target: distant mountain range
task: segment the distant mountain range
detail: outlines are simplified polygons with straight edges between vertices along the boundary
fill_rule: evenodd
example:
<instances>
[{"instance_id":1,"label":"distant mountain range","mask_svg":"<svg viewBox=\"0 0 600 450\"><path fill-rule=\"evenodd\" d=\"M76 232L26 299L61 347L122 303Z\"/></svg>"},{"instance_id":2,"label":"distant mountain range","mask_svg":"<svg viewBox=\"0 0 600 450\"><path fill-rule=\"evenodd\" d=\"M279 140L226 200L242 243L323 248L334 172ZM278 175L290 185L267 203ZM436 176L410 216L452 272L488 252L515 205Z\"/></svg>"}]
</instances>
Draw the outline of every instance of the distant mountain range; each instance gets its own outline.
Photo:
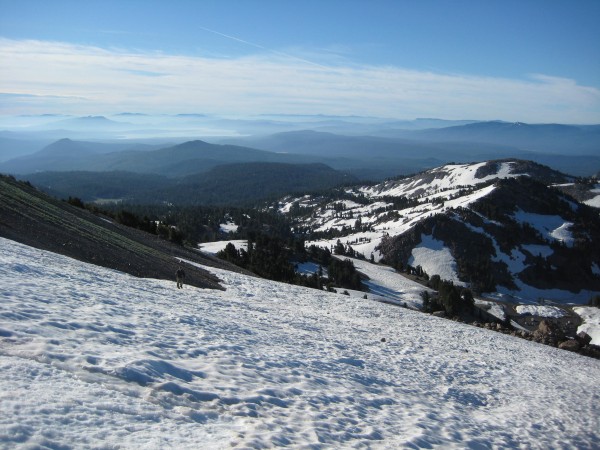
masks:
<instances>
[{"instance_id":1,"label":"distant mountain range","mask_svg":"<svg viewBox=\"0 0 600 450\"><path fill-rule=\"evenodd\" d=\"M172 146L153 146L127 142L121 144L78 141L62 139L33 154L0 163L0 171L13 174L35 173L41 171L126 171L138 173L150 173L167 176L178 177L207 171L219 165L243 162L264 162L301 163L314 162L314 158L300 155L285 155L237 146L212 144L202 141L192 141Z\"/></svg>"},{"instance_id":2,"label":"distant mountain range","mask_svg":"<svg viewBox=\"0 0 600 450\"><path fill-rule=\"evenodd\" d=\"M386 132L379 136L349 136L311 130L284 132L262 137L228 139L225 142L276 152L287 152L312 155L327 155L344 159L330 164L336 169L347 170L364 179L380 179L400 174L408 174L435 167L448 162L465 162L504 158L515 158L531 160L574 175L589 176L595 173L600 166L600 126L532 125L497 122L482 122L450 127L422 130L398 130ZM362 177L357 163L366 171Z\"/></svg>"},{"instance_id":3,"label":"distant mountain range","mask_svg":"<svg viewBox=\"0 0 600 450\"><path fill-rule=\"evenodd\" d=\"M473 123L460 126L415 131L402 134L406 137L428 141L488 143L515 147L527 151L550 153L598 155L600 148L600 125L586 126L579 126L555 124L539 124L513 123L498 121Z\"/></svg>"},{"instance_id":4,"label":"distant mountain range","mask_svg":"<svg viewBox=\"0 0 600 450\"><path fill-rule=\"evenodd\" d=\"M19 174L45 170L87 170L94 171L121 170L178 177L205 171L224 163L263 162L296 163L322 163L365 180L379 180L397 175L414 173L450 162L464 162L506 158L515 158L531 160L577 176L590 176L600 171L600 125L527 124L498 121L447 121L436 119L420 119L409 121L363 117L291 116L272 115L245 119L213 117L201 114L186 114L171 116L156 116L128 113L114 116L65 117L61 116L18 117L12 121L2 118L0 122L0 163L0 171ZM143 156L130 153L139 150L157 151ZM39 153L45 145L56 141L55 145ZM74 144L59 138L69 138ZM209 148L209 144L222 146Z\"/></svg>"},{"instance_id":5,"label":"distant mountain range","mask_svg":"<svg viewBox=\"0 0 600 450\"><path fill-rule=\"evenodd\" d=\"M415 173L450 162L465 162L507 158L528 159L577 176L590 176L600 171L600 126L545 125L499 122L475 122L451 127L411 130L387 129L388 137L369 135L345 135L313 130L287 131L268 135L220 139L218 143L196 140L175 144L138 142L128 139L110 142L61 139L33 153L0 162L0 172L22 174L44 171L111 171L115 170L178 177L205 172L222 164L253 162L272 162L292 164L322 163L363 180L380 180L398 175ZM0 139L0 145L7 148L7 153L15 154L14 147L32 149L33 145L25 145L28 141L11 137ZM102 116L61 120L60 122L108 123L112 122Z\"/></svg>"}]
</instances>

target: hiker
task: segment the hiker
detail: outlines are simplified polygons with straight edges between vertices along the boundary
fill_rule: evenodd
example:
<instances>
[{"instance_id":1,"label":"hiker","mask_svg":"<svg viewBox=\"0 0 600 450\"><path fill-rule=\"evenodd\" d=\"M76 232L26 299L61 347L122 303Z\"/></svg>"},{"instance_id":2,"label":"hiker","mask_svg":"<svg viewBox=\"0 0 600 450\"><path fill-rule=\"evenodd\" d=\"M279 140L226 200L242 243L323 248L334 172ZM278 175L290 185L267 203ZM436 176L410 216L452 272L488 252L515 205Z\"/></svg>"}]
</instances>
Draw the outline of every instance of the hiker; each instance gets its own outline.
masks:
<instances>
[{"instance_id":1,"label":"hiker","mask_svg":"<svg viewBox=\"0 0 600 450\"><path fill-rule=\"evenodd\" d=\"M179 289L183 288L183 280L185 277L185 273L182 267L180 266L176 272L176 276L177 288Z\"/></svg>"}]
</instances>

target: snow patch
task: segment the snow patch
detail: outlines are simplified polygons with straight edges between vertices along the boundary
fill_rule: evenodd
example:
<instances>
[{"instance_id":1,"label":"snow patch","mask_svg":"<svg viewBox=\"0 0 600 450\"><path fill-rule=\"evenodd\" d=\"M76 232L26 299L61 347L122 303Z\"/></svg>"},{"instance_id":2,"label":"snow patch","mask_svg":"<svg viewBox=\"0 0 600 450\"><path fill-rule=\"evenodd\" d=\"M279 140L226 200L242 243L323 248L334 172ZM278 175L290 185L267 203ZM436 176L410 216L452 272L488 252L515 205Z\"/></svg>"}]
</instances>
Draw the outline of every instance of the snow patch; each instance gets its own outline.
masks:
<instances>
[{"instance_id":1,"label":"snow patch","mask_svg":"<svg viewBox=\"0 0 600 450\"><path fill-rule=\"evenodd\" d=\"M594 307L577 307L572 310L582 318L583 322L578 328L577 332L584 332L588 334L592 339L591 343L595 345L600 345L600 308Z\"/></svg>"},{"instance_id":2,"label":"snow patch","mask_svg":"<svg viewBox=\"0 0 600 450\"><path fill-rule=\"evenodd\" d=\"M232 243L238 250L242 248L247 251L247 240L226 240L224 241L219 241L203 243L199 244L198 246L200 250L206 253L212 254L216 254L220 251L224 250L228 243Z\"/></svg>"},{"instance_id":3,"label":"snow patch","mask_svg":"<svg viewBox=\"0 0 600 450\"><path fill-rule=\"evenodd\" d=\"M486 311L490 314L495 317L500 321L504 322L507 316L503 306L500 304L495 302L487 301L479 299L475 299L475 305L480 308Z\"/></svg>"},{"instance_id":4,"label":"snow patch","mask_svg":"<svg viewBox=\"0 0 600 450\"><path fill-rule=\"evenodd\" d=\"M595 294L594 291L586 290L581 290L577 293L559 289L539 289L529 285L524 284L520 279L514 278L514 282L518 288L515 291L502 286L497 286L497 291L494 293L486 293L485 297L510 303L517 304L538 304L542 301L547 302L554 302L558 304L576 304L580 305L588 302L591 296Z\"/></svg>"},{"instance_id":5,"label":"snow patch","mask_svg":"<svg viewBox=\"0 0 600 450\"><path fill-rule=\"evenodd\" d=\"M574 239L569 229L573 224L556 215L545 215L530 213L520 210L514 215L516 221L529 224L538 231L546 239L559 241L570 247L573 246Z\"/></svg>"},{"instance_id":6,"label":"snow patch","mask_svg":"<svg viewBox=\"0 0 600 450\"><path fill-rule=\"evenodd\" d=\"M529 315L550 318L560 318L565 316L566 314L564 310L560 308L552 306L538 305L520 305L515 308L517 313L520 315Z\"/></svg>"},{"instance_id":7,"label":"snow patch","mask_svg":"<svg viewBox=\"0 0 600 450\"><path fill-rule=\"evenodd\" d=\"M230 233L237 232L238 228L238 224L237 226L234 222L225 222L227 223L220 224L220 231L224 233Z\"/></svg>"},{"instance_id":8,"label":"snow patch","mask_svg":"<svg viewBox=\"0 0 600 450\"><path fill-rule=\"evenodd\" d=\"M390 301L399 304L405 304L413 308L418 309L422 309L422 302L421 293L424 291L434 292L432 290L400 274L394 268L384 265L378 264L374 264L364 260L347 257L343 259L350 259L358 271L369 278L362 281L369 289L368 298L371 299Z\"/></svg>"},{"instance_id":9,"label":"snow patch","mask_svg":"<svg viewBox=\"0 0 600 450\"><path fill-rule=\"evenodd\" d=\"M590 193L596 195L592 198L584 201L583 203L589 206L591 206L596 208L600 208L600 184L596 184L594 189L590 190Z\"/></svg>"},{"instance_id":10,"label":"snow patch","mask_svg":"<svg viewBox=\"0 0 600 450\"><path fill-rule=\"evenodd\" d=\"M413 249L408 262L411 266L415 267L420 265L429 276L435 275L439 275L441 279L454 282L455 284L464 285L464 283L459 280L457 270L457 265L449 249L445 247L443 242L435 239L432 236L421 234L421 243Z\"/></svg>"}]
</instances>

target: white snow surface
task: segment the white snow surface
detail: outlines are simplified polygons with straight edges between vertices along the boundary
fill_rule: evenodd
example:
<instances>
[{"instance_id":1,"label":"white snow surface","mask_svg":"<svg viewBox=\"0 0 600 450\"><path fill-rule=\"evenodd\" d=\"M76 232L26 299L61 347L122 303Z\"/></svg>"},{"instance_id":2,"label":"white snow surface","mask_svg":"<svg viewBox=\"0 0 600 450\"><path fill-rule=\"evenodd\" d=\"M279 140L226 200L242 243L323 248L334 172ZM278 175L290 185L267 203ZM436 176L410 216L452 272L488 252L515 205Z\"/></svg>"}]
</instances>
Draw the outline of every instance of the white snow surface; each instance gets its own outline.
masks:
<instances>
[{"instance_id":1,"label":"white snow surface","mask_svg":"<svg viewBox=\"0 0 600 450\"><path fill-rule=\"evenodd\" d=\"M592 339L591 343L595 345L600 345L600 308L594 307L576 307L573 311L577 314L582 318L583 322L578 328L578 332L585 331Z\"/></svg>"},{"instance_id":2,"label":"white snow surface","mask_svg":"<svg viewBox=\"0 0 600 450\"><path fill-rule=\"evenodd\" d=\"M560 318L565 316L566 314L564 310L560 308L552 306L538 305L518 305L515 309L519 315L528 315L551 318Z\"/></svg>"},{"instance_id":3,"label":"white snow surface","mask_svg":"<svg viewBox=\"0 0 600 450\"><path fill-rule=\"evenodd\" d=\"M204 252L211 254L215 254L222 250L224 250L228 243L232 243L239 251L240 247L247 251L247 240L226 240L222 241L219 241L203 243L199 244L199 249Z\"/></svg>"},{"instance_id":4,"label":"white snow surface","mask_svg":"<svg viewBox=\"0 0 600 450\"><path fill-rule=\"evenodd\" d=\"M503 305L495 302L492 302L479 299L475 299L476 306L486 311L490 314L497 318L498 320L502 321L506 320L507 315Z\"/></svg>"},{"instance_id":5,"label":"white snow surface","mask_svg":"<svg viewBox=\"0 0 600 450\"><path fill-rule=\"evenodd\" d=\"M439 275L441 279L451 281L459 285L466 285L459 280L456 261L454 259L449 248L445 247L443 241L436 240L432 236L421 234L421 243L413 249L408 262L413 267L420 265L429 276Z\"/></svg>"},{"instance_id":6,"label":"white snow surface","mask_svg":"<svg viewBox=\"0 0 600 450\"><path fill-rule=\"evenodd\" d=\"M567 305L572 304L584 304L588 302L591 297L598 293L590 290L581 290L577 292L571 292L566 290L554 289L540 289L524 284L520 279L513 279L517 289L513 290L501 286L497 286L497 291L493 293L488 293L484 294L485 297L499 301L507 302L515 304L536 304L541 301Z\"/></svg>"},{"instance_id":7,"label":"white snow surface","mask_svg":"<svg viewBox=\"0 0 600 450\"><path fill-rule=\"evenodd\" d=\"M573 353L382 303L277 283L214 269L227 291L206 290L189 287L177 291L174 282L136 278L0 238L0 448L204 449L289 447L307 449L354 448L596 448L600 439L600 361Z\"/></svg>"},{"instance_id":8,"label":"white snow surface","mask_svg":"<svg viewBox=\"0 0 600 450\"><path fill-rule=\"evenodd\" d=\"M432 169L427 172L428 176L423 178L409 178L404 180L389 182L385 182L369 188L361 189L368 196L376 197L385 195L392 196L402 196L413 197L421 195L431 195L440 191L457 190L459 186L474 186L494 179L523 176L521 174L513 174L512 169L515 163L511 162L501 163L496 172L481 178L476 178L476 174L478 169L487 164L486 162L471 164L449 164L438 168Z\"/></svg>"},{"instance_id":9,"label":"white snow surface","mask_svg":"<svg viewBox=\"0 0 600 450\"><path fill-rule=\"evenodd\" d=\"M584 201L582 202L586 204L593 207L600 208L600 184L596 184L594 189L593 189L589 192L596 195L590 199Z\"/></svg>"},{"instance_id":10,"label":"white snow surface","mask_svg":"<svg viewBox=\"0 0 600 450\"><path fill-rule=\"evenodd\" d=\"M228 222L221 224L220 225L220 231L226 233L230 233L237 232L239 226L234 223L235 222L228 221Z\"/></svg>"},{"instance_id":11,"label":"white snow surface","mask_svg":"<svg viewBox=\"0 0 600 450\"><path fill-rule=\"evenodd\" d=\"M418 309L422 309L422 302L421 293L424 291L434 292L433 291L416 282L411 280L396 272L396 270L389 266L377 264L373 264L364 260L354 258L340 257L340 259L350 259L357 270L370 279L362 281L369 288L368 299L382 300L398 304L405 304L413 308Z\"/></svg>"},{"instance_id":12,"label":"white snow surface","mask_svg":"<svg viewBox=\"0 0 600 450\"><path fill-rule=\"evenodd\" d=\"M515 215L515 219L520 222L526 222L539 231L541 235L547 239L553 239L562 242L569 247L573 246L574 239L569 229L573 224L556 215L544 215L526 212L519 209Z\"/></svg>"}]
</instances>

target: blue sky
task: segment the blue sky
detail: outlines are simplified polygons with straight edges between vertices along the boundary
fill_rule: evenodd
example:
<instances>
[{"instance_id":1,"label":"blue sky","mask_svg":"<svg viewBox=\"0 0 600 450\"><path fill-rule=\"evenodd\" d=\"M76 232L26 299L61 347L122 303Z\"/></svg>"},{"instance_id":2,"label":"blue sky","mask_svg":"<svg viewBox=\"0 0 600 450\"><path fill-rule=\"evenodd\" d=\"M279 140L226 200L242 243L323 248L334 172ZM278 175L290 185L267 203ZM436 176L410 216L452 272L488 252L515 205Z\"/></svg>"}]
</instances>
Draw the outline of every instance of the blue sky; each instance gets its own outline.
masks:
<instances>
[{"instance_id":1,"label":"blue sky","mask_svg":"<svg viewBox=\"0 0 600 450\"><path fill-rule=\"evenodd\" d=\"M449 1L203 1L0 1L0 113L110 114L125 111L156 113L192 112L245 115L270 113L305 114L366 115L402 118L426 117L518 120L533 122L600 123L600 1Z\"/></svg>"}]
</instances>

